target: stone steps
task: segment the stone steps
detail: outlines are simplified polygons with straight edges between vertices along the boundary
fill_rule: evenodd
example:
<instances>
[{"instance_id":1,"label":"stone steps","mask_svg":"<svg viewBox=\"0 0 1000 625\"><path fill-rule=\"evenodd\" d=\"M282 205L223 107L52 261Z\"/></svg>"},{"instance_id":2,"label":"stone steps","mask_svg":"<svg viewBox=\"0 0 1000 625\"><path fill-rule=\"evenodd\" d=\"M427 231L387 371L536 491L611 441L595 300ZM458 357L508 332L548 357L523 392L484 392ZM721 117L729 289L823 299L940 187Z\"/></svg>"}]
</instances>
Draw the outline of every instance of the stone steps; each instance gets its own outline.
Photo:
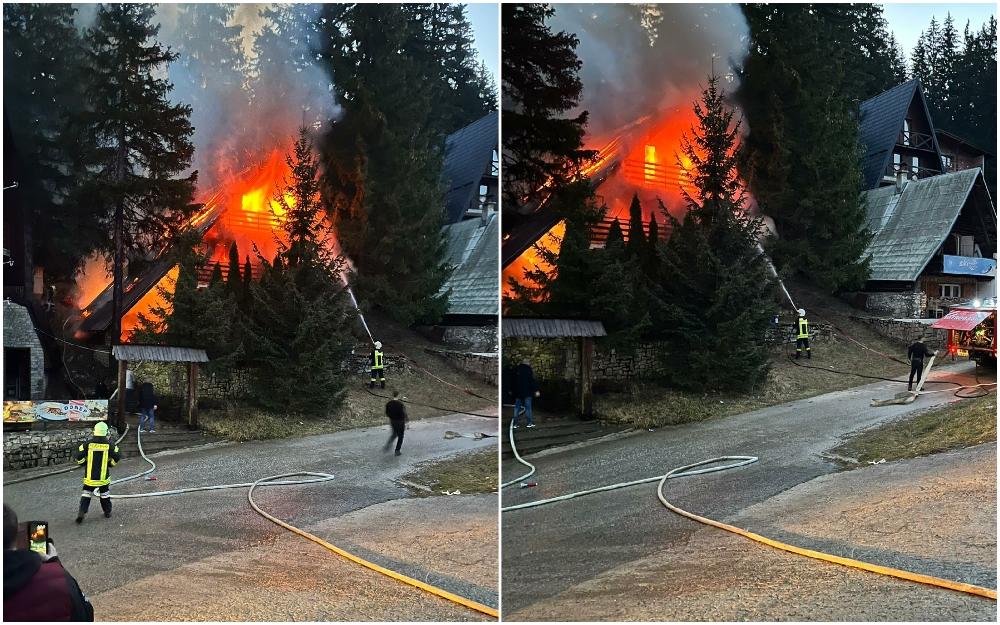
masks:
<instances>
[{"instance_id":1,"label":"stone steps","mask_svg":"<svg viewBox=\"0 0 1000 625\"><path fill-rule=\"evenodd\" d=\"M519 453L525 455L546 449L594 439L627 429L627 427L607 424L598 420L583 420L571 418L560 418L536 417L537 427L528 429L521 425L514 434ZM506 457L513 457L508 436L510 417L508 416L503 422L502 454Z\"/></svg>"}]
</instances>

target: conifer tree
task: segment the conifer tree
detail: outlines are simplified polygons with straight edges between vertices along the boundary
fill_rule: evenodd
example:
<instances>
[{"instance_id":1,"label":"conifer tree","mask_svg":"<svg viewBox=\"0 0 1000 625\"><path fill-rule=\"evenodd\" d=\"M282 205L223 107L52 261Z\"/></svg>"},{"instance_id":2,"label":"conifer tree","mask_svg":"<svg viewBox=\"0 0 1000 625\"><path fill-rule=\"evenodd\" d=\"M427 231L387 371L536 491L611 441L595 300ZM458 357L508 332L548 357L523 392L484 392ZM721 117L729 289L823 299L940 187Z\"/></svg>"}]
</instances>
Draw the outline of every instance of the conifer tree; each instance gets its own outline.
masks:
<instances>
[{"instance_id":1,"label":"conifer tree","mask_svg":"<svg viewBox=\"0 0 1000 625\"><path fill-rule=\"evenodd\" d=\"M638 194L634 194L630 204L629 215L629 222L627 248L631 257L639 257L647 246L642 218L643 214L641 204L637 195Z\"/></svg>"},{"instance_id":2,"label":"conifer tree","mask_svg":"<svg viewBox=\"0 0 1000 625\"><path fill-rule=\"evenodd\" d=\"M769 359L763 338L773 311L773 284L755 244L761 222L746 215L743 185L737 170L739 123L733 123L733 112L727 109L716 76L712 76L694 108L698 123L682 141L682 151L690 161L692 191L681 189L688 209L682 222L667 214L672 225L669 239L661 248L660 259L664 268L651 287L655 332L664 345L662 361L669 385L697 390L748 389L765 381Z\"/></svg>"},{"instance_id":3,"label":"conifer tree","mask_svg":"<svg viewBox=\"0 0 1000 625\"><path fill-rule=\"evenodd\" d=\"M232 296L238 299L241 295L242 281L239 259L238 243L234 240L229 249L228 270L226 278L226 282L227 292Z\"/></svg>"},{"instance_id":4,"label":"conifer tree","mask_svg":"<svg viewBox=\"0 0 1000 625\"><path fill-rule=\"evenodd\" d=\"M336 219L338 239L357 269L356 294L366 305L378 308L402 323L439 320L447 307L447 294L441 291L449 272L445 264L443 193L440 182L445 137L434 114L434 85L426 80L421 61L404 51L413 27L401 5L381 4L327 5L322 6L323 32L322 61L331 78L344 113L320 143L324 170L324 187Z\"/></svg>"},{"instance_id":5,"label":"conifer tree","mask_svg":"<svg viewBox=\"0 0 1000 625\"><path fill-rule=\"evenodd\" d=\"M616 253L624 249L624 235L617 217L611 221L605 241L605 249L613 250Z\"/></svg>"}]
</instances>

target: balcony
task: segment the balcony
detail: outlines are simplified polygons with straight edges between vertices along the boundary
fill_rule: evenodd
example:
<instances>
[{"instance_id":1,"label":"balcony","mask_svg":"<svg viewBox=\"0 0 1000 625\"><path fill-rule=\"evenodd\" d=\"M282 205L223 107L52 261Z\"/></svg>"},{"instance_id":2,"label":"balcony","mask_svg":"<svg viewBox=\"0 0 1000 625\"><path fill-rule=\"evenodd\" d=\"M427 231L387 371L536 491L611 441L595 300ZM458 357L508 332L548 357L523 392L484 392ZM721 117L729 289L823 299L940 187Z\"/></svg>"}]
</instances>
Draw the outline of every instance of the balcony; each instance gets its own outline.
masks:
<instances>
[{"instance_id":1,"label":"balcony","mask_svg":"<svg viewBox=\"0 0 1000 625\"><path fill-rule=\"evenodd\" d=\"M936 169L921 167L915 167L906 163L890 163L887 167L883 175L883 180L887 182L893 182L897 179L897 174L902 174L902 179L911 181L928 178L943 173Z\"/></svg>"},{"instance_id":2,"label":"balcony","mask_svg":"<svg viewBox=\"0 0 1000 625\"><path fill-rule=\"evenodd\" d=\"M913 131L901 131L896 140L896 145L918 150L934 151L934 141L932 135Z\"/></svg>"}]
</instances>

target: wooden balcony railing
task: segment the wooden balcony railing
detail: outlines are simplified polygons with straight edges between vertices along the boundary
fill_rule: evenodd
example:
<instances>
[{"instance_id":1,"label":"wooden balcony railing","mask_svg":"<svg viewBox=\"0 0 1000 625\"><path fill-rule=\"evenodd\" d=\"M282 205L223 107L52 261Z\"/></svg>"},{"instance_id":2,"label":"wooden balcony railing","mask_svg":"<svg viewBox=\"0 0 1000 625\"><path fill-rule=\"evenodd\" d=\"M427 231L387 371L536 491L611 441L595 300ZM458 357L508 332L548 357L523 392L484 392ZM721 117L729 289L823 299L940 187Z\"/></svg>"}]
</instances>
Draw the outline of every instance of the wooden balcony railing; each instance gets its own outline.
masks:
<instances>
[{"instance_id":1,"label":"wooden balcony railing","mask_svg":"<svg viewBox=\"0 0 1000 625\"><path fill-rule=\"evenodd\" d=\"M930 168L920 167L915 167L906 163L890 163L886 169L884 176L887 178L895 179L898 174L902 174L904 180L915 180L922 179L937 175L941 173L939 170Z\"/></svg>"},{"instance_id":2,"label":"wooden balcony railing","mask_svg":"<svg viewBox=\"0 0 1000 625\"><path fill-rule=\"evenodd\" d=\"M911 131L902 131L897 138L896 144L902 146L917 149L933 151L934 147L933 137L928 134Z\"/></svg>"}]
</instances>

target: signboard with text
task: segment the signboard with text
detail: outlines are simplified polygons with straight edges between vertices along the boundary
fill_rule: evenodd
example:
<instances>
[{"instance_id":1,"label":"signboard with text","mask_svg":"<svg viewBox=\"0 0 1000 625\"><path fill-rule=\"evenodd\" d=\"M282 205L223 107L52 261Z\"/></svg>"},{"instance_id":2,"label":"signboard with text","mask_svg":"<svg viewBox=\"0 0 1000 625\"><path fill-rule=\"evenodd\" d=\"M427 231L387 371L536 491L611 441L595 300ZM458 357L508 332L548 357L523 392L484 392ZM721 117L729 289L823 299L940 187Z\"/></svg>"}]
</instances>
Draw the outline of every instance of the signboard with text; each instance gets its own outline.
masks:
<instances>
[{"instance_id":1,"label":"signboard with text","mask_svg":"<svg viewBox=\"0 0 1000 625\"><path fill-rule=\"evenodd\" d=\"M109 400L80 400L58 401L48 400L44 401L3 401L3 422L8 423L29 423L37 421L66 422L91 422L107 420Z\"/></svg>"},{"instance_id":2,"label":"signboard with text","mask_svg":"<svg viewBox=\"0 0 1000 625\"><path fill-rule=\"evenodd\" d=\"M947 274L980 276L987 277L996 277L996 259L945 255L943 257L943 273Z\"/></svg>"}]
</instances>

